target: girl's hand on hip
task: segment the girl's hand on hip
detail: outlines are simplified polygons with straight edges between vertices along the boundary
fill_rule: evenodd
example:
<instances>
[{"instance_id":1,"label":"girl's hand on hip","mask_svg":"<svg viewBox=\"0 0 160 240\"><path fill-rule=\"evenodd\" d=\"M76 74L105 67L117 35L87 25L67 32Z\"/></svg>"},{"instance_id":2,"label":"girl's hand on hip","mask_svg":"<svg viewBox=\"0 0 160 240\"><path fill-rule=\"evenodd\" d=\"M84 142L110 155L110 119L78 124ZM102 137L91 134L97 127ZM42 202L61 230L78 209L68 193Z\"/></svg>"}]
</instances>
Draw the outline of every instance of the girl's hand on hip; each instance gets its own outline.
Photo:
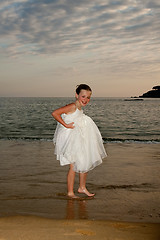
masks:
<instances>
[{"instance_id":1,"label":"girl's hand on hip","mask_svg":"<svg viewBox=\"0 0 160 240\"><path fill-rule=\"evenodd\" d=\"M70 128L72 129L76 126L74 126L74 122L68 124L66 124L66 128Z\"/></svg>"}]
</instances>

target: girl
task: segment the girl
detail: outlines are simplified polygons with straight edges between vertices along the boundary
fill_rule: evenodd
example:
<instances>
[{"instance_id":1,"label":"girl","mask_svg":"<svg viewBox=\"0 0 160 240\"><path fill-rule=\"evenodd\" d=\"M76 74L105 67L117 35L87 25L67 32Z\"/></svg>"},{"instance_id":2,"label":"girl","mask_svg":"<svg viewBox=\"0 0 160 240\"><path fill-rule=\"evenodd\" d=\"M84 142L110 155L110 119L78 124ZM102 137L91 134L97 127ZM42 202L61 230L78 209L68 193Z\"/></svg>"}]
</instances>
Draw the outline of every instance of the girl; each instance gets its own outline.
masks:
<instances>
[{"instance_id":1,"label":"girl","mask_svg":"<svg viewBox=\"0 0 160 240\"><path fill-rule=\"evenodd\" d=\"M101 135L97 127L91 118L85 115L82 110L82 107L85 107L89 102L91 97L92 91L88 85L84 84L79 84L76 89L76 101L70 104L55 110L52 115L58 122L53 141L55 145L55 153L57 156L57 160L60 160L60 165L65 165L69 164L70 168L67 176L68 196L72 198L78 198L74 193L74 185L75 173L78 172L79 174L79 185L78 192L83 193L92 198L95 194L91 193L87 190L86 185L87 172L102 163L102 158L106 157L107 155L104 148Z\"/></svg>"}]
</instances>

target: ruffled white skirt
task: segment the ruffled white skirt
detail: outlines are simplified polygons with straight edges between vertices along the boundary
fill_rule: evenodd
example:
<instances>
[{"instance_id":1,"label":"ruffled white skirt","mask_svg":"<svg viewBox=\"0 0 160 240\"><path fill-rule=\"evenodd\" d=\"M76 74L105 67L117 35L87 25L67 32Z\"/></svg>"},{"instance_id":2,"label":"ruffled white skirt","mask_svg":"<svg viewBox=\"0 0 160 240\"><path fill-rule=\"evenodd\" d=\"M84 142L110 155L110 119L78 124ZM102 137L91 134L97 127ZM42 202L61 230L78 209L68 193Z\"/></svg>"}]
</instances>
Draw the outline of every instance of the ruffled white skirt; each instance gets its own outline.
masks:
<instances>
[{"instance_id":1,"label":"ruffled white skirt","mask_svg":"<svg viewBox=\"0 0 160 240\"><path fill-rule=\"evenodd\" d=\"M85 115L82 110L76 109L75 113L69 114L62 114L63 120L67 123L74 122L74 129L69 129L58 123L54 136L53 141L55 145L55 153L57 156L57 160L60 160L60 165L74 164L74 172L87 172L102 163L102 159L106 157L107 155L103 145L103 141L99 130L96 125L91 118Z\"/></svg>"}]
</instances>

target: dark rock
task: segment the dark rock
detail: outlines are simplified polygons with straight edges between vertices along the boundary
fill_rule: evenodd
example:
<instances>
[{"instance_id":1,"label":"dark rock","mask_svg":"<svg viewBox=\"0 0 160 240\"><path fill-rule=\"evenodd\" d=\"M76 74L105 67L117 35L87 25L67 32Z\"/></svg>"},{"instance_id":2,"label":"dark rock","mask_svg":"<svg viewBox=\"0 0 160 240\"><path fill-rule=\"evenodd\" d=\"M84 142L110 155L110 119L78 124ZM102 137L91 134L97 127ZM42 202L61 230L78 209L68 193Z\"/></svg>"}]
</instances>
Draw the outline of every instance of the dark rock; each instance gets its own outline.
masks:
<instances>
[{"instance_id":1,"label":"dark rock","mask_svg":"<svg viewBox=\"0 0 160 240\"><path fill-rule=\"evenodd\" d=\"M138 97L145 98L160 98L160 86L154 86L152 89L154 90L151 90L145 93L141 96Z\"/></svg>"},{"instance_id":2,"label":"dark rock","mask_svg":"<svg viewBox=\"0 0 160 240\"><path fill-rule=\"evenodd\" d=\"M160 86L154 86L152 89L160 90Z\"/></svg>"}]
</instances>

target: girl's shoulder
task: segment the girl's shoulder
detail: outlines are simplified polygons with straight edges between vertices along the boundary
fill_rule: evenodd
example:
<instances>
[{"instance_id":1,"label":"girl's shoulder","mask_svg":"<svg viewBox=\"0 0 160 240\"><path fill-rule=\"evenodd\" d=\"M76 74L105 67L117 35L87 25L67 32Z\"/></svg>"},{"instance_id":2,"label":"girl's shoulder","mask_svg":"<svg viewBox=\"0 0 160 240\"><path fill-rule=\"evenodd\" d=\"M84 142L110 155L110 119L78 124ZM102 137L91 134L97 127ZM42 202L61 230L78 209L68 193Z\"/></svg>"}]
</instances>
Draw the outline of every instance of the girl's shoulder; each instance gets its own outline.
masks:
<instances>
[{"instance_id":1,"label":"girl's shoulder","mask_svg":"<svg viewBox=\"0 0 160 240\"><path fill-rule=\"evenodd\" d=\"M75 103L69 103L71 104L67 104L65 107L64 105L65 113L68 114L75 112L76 108L76 107Z\"/></svg>"},{"instance_id":2,"label":"girl's shoulder","mask_svg":"<svg viewBox=\"0 0 160 240\"><path fill-rule=\"evenodd\" d=\"M57 109L60 113L61 115L63 113L68 114L72 113L76 110L76 106L75 103L72 103L68 104L58 109Z\"/></svg>"}]
</instances>

